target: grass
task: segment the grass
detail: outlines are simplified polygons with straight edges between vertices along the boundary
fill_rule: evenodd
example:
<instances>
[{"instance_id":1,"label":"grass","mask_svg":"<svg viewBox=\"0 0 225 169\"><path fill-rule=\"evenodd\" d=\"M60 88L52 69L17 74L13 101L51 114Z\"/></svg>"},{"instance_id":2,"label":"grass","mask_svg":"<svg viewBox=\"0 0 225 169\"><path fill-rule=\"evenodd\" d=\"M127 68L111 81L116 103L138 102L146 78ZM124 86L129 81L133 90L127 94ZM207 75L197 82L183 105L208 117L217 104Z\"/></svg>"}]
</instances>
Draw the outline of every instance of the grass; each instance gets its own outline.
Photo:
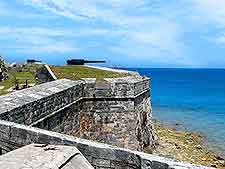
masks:
<instances>
[{"instance_id":1,"label":"grass","mask_svg":"<svg viewBox=\"0 0 225 169\"><path fill-rule=\"evenodd\" d=\"M9 89L15 86L15 83L16 79L19 83L20 84L25 84L26 80L28 81L28 84L32 84L36 83L35 75L36 71L36 69L41 65L26 65L23 69L23 71L21 72L17 72L14 67L8 72L9 76L10 77L6 80L0 82L0 95L2 95L6 94L10 92ZM2 90L1 87L4 87Z\"/></svg>"},{"instance_id":2,"label":"grass","mask_svg":"<svg viewBox=\"0 0 225 169\"><path fill-rule=\"evenodd\" d=\"M88 67L84 66L50 66L56 77L60 79L64 78L74 80L79 80L82 78L95 78L99 81L103 80L105 78L111 78L124 77L129 75L131 74L125 73L120 73L102 70ZM35 84L36 82L35 76L37 68L38 68L43 65L32 64L28 64L23 67L23 71L21 72L16 71L13 67L9 72L9 77L7 80L0 82L0 95L2 95L6 94L10 92L9 89L15 86L15 82L16 80L21 84L25 84L25 83L27 79L29 84ZM5 87L2 90L1 87Z\"/></svg>"},{"instance_id":3,"label":"grass","mask_svg":"<svg viewBox=\"0 0 225 169\"><path fill-rule=\"evenodd\" d=\"M56 77L60 79L64 78L74 80L79 80L82 78L95 78L98 80L102 80L105 78L111 78L124 77L130 75L127 73L120 73L108 71L92 68L84 66L51 66L52 71L55 73Z\"/></svg>"}]
</instances>

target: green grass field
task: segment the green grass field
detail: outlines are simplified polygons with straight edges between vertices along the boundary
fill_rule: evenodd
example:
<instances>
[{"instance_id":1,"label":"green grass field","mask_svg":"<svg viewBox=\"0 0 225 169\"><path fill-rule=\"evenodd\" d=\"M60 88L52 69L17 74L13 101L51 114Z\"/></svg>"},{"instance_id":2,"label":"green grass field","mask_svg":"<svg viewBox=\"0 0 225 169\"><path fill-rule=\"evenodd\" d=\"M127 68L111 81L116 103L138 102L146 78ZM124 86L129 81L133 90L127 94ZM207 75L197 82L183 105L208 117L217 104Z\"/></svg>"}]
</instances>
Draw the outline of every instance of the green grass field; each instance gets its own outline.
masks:
<instances>
[{"instance_id":1,"label":"green grass field","mask_svg":"<svg viewBox=\"0 0 225 169\"><path fill-rule=\"evenodd\" d=\"M14 69L12 69L7 73L9 74L9 78L7 80L3 81L0 82L0 95L2 95L6 94L10 92L9 89L15 86L15 83L16 79L19 83L20 84L25 84L26 80L27 80L29 84L33 84L36 83L35 75L36 71L36 69L41 65L27 65L23 68L23 72L18 72Z\"/></svg>"},{"instance_id":2,"label":"green grass field","mask_svg":"<svg viewBox=\"0 0 225 169\"><path fill-rule=\"evenodd\" d=\"M105 78L111 78L124 77L130 75L127 73L120 73L108 71L92 68L84 66L51 66L52 71L53 71L57 78L61 79L64 78L74 80L78 80L82 78L95 78L98 80L102 80Z\"/></svg>"},{"instance_id":3,"label":"green grass field","mask_svg":"<svg viewBox=\"0 0 225 169\"><path fill-rule=\"evenodd\" d=\"M131 74L125 73L120 73L102 70L88 67L84 66L50 66L52 70L58 79L64 79L62 78L74 80L79 80L82 78L95 78L99 81L101 81L105 78L111 78L124 77L129 75ZM15 87L15 83L16 79L18 81L20 85L25 84L26 80L28 80L28 84L36 84L35 74L38 67L42 66L43 65L29 64L24 67L22 72L17 72L14 68L9 71L9 77L7 80L0 82L0 95L3 95L9 93L11 88Z\"/></svg>"}]
</instances>

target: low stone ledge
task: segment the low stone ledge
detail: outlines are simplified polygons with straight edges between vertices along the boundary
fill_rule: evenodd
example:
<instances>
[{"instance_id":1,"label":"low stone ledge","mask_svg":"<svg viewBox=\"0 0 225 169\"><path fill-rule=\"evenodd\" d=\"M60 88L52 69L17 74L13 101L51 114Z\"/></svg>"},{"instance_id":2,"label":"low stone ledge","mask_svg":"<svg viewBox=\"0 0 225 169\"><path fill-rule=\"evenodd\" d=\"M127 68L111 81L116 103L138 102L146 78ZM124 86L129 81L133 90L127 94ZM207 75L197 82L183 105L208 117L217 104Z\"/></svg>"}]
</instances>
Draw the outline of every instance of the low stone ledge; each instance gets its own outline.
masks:
<instances>
[{"instance_id":1,"label":"low stone ledge","mask_svg":"<svg viewBox=\"0 0 225 169\"><path fill-rule=\"evenodd\" d=\"M208 167L201 166L197 166L189 164L177 162L172 160L144 153L116 147L83 139L77 138L70 136L57 133L35 128L22 125L10 122L4 121L0 121L0 126L3 134L0 134L1 148L4 149L4 143L7 142L7 144L19 143L16 148L33 143L45 144L62 145L76 146L81 153L85 156L94 167L105 168L120 169L118 168L140 169L173 169L208 169Z\"/></svg>"},{"instance_id":2,"label":"low stone ledge","mask_svg":"<svg viewBox=\"0 0 225 169\"><path fill-rule=\"evenodd\" d=\"M80 169L94 169L91 165L87 160L76 147L68 146L51 145L31 144L32 145L25 146L2 156L0 156L0 167L6 169L19 169L17 168L26 169Z\"/></svg>"},{"instance_id":3,"label":"low stone ledge","mask_svg":"<svg viewBox=\"0 0 225 169\"><path fill-rule=\"evenodd\" d=\"M83 81L73 81L65 79L55 81L39 85L26 89L9 94L8 95L0 96L0 100L1 104L0 109L0 119L3 120L11 121L23 124L29 125L55 111L66 106L74 101L78 100L82 97L83 87Z\"/></svg>"}]
</instances>

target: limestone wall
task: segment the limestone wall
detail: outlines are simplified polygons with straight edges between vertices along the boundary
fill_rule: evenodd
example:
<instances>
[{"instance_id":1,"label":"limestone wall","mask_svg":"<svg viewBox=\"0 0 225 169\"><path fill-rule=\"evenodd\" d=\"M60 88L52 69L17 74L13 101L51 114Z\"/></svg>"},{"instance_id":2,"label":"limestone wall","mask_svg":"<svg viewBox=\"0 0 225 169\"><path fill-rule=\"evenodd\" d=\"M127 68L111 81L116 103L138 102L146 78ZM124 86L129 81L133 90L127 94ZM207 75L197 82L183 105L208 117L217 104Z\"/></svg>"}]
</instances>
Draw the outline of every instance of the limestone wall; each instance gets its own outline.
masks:
<instances>
[{"instance_id":1,"label":"limestone wall","mask_svg":"<svg viewBox=\"0 0 225 169\"><path fill-rule=\"evenodd\" d=\"M0 119L28 125L52 131L54 131L79 137L101 142L135 150L142 150L147 146L154 146L155 142L155 138L151 122L151 107L149 99L149 79L140 77L127 77L123 78L104 79L106 80L101 82L96 82L95 79L85 79L81 81L59 80L43 84L21 91L1 97L0 99L4 104L0 106Z\"/></svg>"},{"instance_id":2,"label":"limestone wall","mask_svg":"<svg viewBox=\"0 0 225 169\"><path fill-rule=\"evenodd\" d=\"M97 82L93 79L84 79L85 82L83 95L83 99L77 103L70 106L40 120L32 125L32 126L63 133L75 136L114 145L135 150L142 150L149 145L154 147L155 141L155 135L152 128L151 117L151 107L149 97L149 79L145 79L134 77L128 77L126 78L122 78L106 79L102 82Z\"/></svg>"},{"instance_id":3,"label":"limestone wall","mask_svg":"<svg viewBox=\"0 0 225 169\"><path fill-rule=\"evenodd\" d=\"M149 97L149 79L144 79L140 77L130 78L105 79L105 82L96 82L92 79L88 79L81 81L59 80L40 85L4 96L0 97L0 118L8 121L0 121L0 155L32 143L49 144L76 146L94 167L98 169L150 169L160 168L164 169L181 168L205 168L203 167L193 166L189 164L177 163L173 161L143 153L115 147L74 137L75 136L95 140L95 141L107 143L135 150L141 150L146 146L154 146L156 139L152 128L151 119L152 112ZM26 125L38 127L43 129L34 128ZM70 136L61 134L59 132L71 135ZM48 131L48 130L55 131L58 133ZM9 122L10 120L16 123Z\"/></svg>"},{"instance_id":4,"label":"limestone wall","mask_svg":"<svg viewBox=\"0 0 225 169\"><path fill-rule=\"evenodd\" d=\"M54 112L37 121L31 125L31 126L47 130L61 133L65 133L71 135L79 135L80 129L80 113L82 106L82 101L77 101L77 102L70 104L65 107Z\"/></svg>"},{"instance_id":5,"label":"limestone wall","mask_svg":"<svg viewBox=\"0 0 225 169\"><path fill-rule=\"evenodd\" d=\"M144 93L150 89L150 80L149 78L145 78L138 76L134 77L130 76L126 77L120 78L105 78L104 81L100 82L96 82L95 79L82 79L85 81L84 96L84 97L91 98L132 98L136 97L140 94Z\"/></svg>"},{"instance_id":6,"label":"limestone wall","mask_svg":"<svg viewBox=\"0 0 225 169\"><path fill-rule=\"evenodd\" d=\"M73 146L77 147L79 151L83 154L94 167L98 169L174 169L203 169L208 167L199 166L195 166L190 164L180 163L175 161L160 157L154 156L147 154L126 149L118 148L104 144L94 142L57 133L35 128L0 120L0 139L1 151L4 153L32 143L48 144L55 145L64 145Z\"/></svg>"},{"instance_id":7,"label":"limestone wall","mask_svg":"<svg viewBox=\"0 0 225 169\"><path fill-rule=\"evenodd\" d=\"M63 79L65 80L59 80L43 84L19 91L4 96L0 96L0 119L10 121L16 122L17 123L29 125L57 110L64 107L69 104L74 102L82 97L83 87L83 83L80 81L74 81Z\"/></svg>"},{"instance_id":8,"label":"limestone wall","mask_svg":"<svg viewBox=\"0 0 225 169\"><path fill-rule=\"evenodd\" d=\"M81 116L80 123L81 121L80 128L80 135L76 135L76 136L101 142L115 145L121 147L128 148L136 150L139 149L139 143L136 137L136 124L137 114L134 110L134 100L108 100L88 100L83 103L83 109L80 115Z\"/></svg>"},{"instance_id":9,"label":"limestone wall","mask_svg":"<svg viewBox=\"0 0 225 169\"><path fill-rule=\"evenodd\" d=\"M149 91L150 93L150 82L148 78L145 78L138 76L134 77L114 78L108 78L103 82L97 82L93 79L85 79L84 96L87 100L83 103L83 107L81 117L81 130L79 137L86 138L118 146L135 150L143 150L143 148L150 145L153 146L155 145L155 135L152 129L151 116L152 112L149 98L150 96Z\"/></svg>"}]
</instances>

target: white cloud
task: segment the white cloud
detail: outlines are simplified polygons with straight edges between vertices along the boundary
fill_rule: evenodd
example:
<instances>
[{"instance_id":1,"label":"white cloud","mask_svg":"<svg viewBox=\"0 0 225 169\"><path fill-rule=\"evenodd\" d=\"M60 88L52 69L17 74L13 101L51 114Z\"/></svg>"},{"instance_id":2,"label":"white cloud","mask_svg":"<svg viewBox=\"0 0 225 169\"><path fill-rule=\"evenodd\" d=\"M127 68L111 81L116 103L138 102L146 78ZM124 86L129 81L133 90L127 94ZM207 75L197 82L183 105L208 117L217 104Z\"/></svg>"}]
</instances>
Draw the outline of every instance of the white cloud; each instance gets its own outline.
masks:
<instances>
[{"instance_id":1,"label":"white cloud","mask_svg":"<svg viewBox=\"0 0 225 169\"><path fill-rule=\"evenodd\" d=\"M225 33L224 27L225 29L225 1L223 0L192 0L191 2L192 7L192 11L191 15L192 19L192 24L194 25L198 25L198 29L203 33L204 39L214 43L217 44L223 44L225 41L224 35Z\"/></svg>"},{"instance_id":2,"label":"white cloud","mask_svg":"<svg viewBox=\"0 0 225 169\"><path fill-rule=\"evenodd\" d=\"M201 19L201 22L206 22L206 24L217 24L214 26L223 27L225 26L225 1L223 0L191 0L193 1L193 5L194 9L199 16L199 19Z\"/></svg>"},{"instance_id":3,"label":"white cloud","mask_svg":"<svg viewBox=\"0 0 225 169\"><path fill-rule=\"evenodd\" d=\"M149 60L154 59L162 61L166 59L172 60L175 62L187 62L188 59L186 55L186 47L181 40L183 31L179 24L172 18L166 17L168 10L164 13L165 8L159 9L158 8L157 4L164 4L159 1L154 1L150 2L146 0L135 0L131 2L130 0L106 0L108 1L100 0L85 0L87 1L79 0L24 0L26 3L35 7L39 7L52 12L55 14L64 16L80 22L88 22L91 20L95 22L102 22L103 24L99 26L108 25L104 28L90 30L92 29L89 28L78 33L81 36L97 36L105 38L111 42L113 41L113 44L105 44L110 51L112 51L116 54L122 54L131 57L141 57ZM158 13L156 15L153 13L152 5L158 9L153 10ZM74 31L72 35L76 34ZM88 27L88 25L83 24Z\"/></svg>"},{"instance_id":4,"label":"white cloud","mask_svg":"<svg viewBox=\"0 0 225 169\"><path fill-rule=\"evenodd\" d=\"M0 41L2 41L1 49L11 49L17 51L15 52L32 53L61 53L78 51L78 48L77 48L69 42L68 43L65 39L64 41L59 41L54 38L56 36L64 36L65 31L61 30L57 30L45 28L39 28L41 27L35 28L36 27L31 28L21 27L16 28L8 27L1 27L0 30ZM4 41L10 41L10 43L4 43Z\"/></svg>"}]
</instances>

